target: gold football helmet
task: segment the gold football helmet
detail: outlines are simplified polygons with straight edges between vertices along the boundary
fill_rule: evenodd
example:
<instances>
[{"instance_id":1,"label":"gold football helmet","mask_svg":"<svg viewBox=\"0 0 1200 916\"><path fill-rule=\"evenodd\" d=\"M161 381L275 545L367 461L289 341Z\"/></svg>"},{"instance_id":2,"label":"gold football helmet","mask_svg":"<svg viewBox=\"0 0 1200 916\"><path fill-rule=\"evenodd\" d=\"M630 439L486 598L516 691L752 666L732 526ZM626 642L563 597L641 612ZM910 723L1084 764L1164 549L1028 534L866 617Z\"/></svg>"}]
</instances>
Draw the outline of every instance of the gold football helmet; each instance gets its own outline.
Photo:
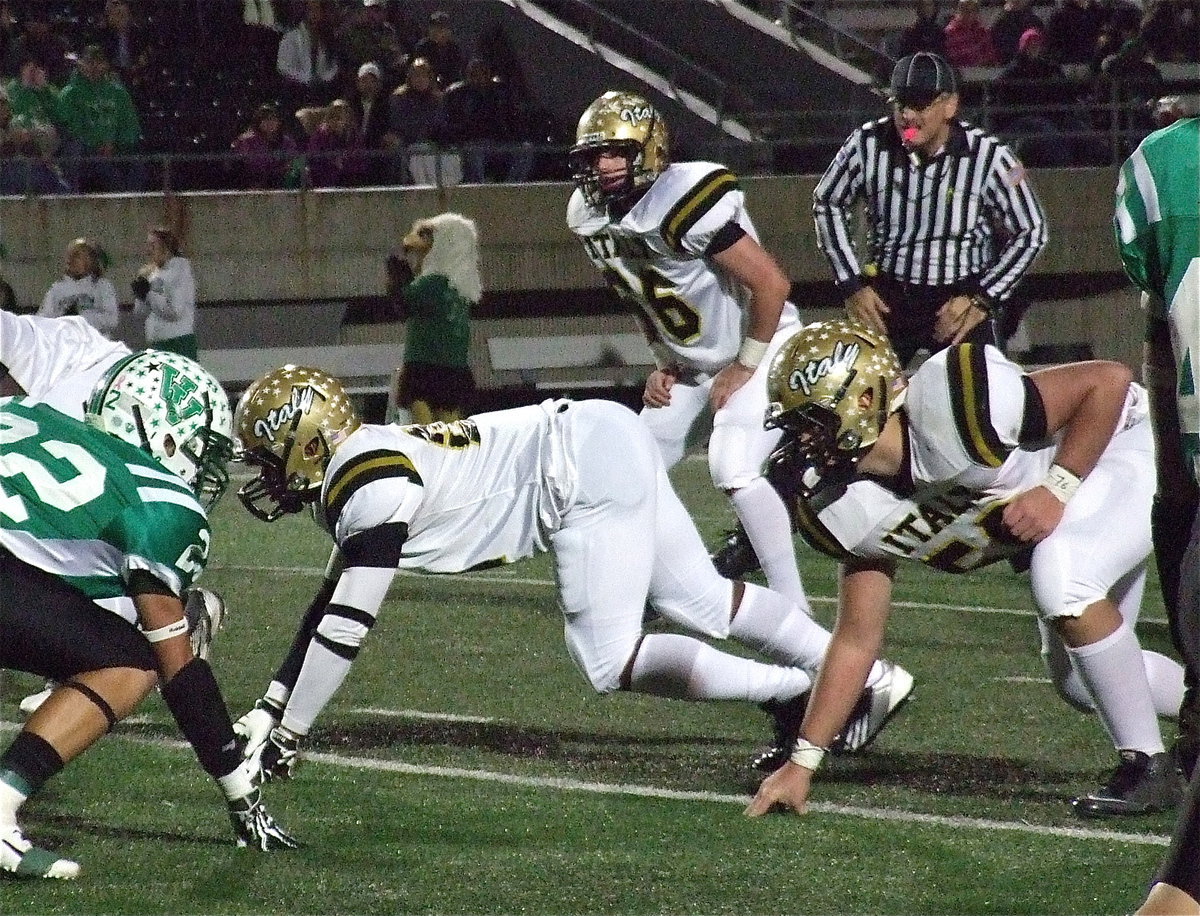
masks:
<instances>
[{"instance_id":1,"label":"gold football helmet","mask_svg":"<svg viewBox=\"0 0 1200 916\"><path fill-rule=\"evenodd\" d=\"M627 203L630 197L645 190L669 165L669 144L666 124L654 107L644 98L631 92L608 91L592 102L580 118L576 133L576 143L569 155L574 180L591 206ZM606 183L597 170L596 159L601 151L615 152L624 156L627 163L625 175Z\"/></svg>"},{"instance_id":2,"label":"gold football helmet","mask_svg":"<svg viewBox=\"0 0 1200 916\"><path fill-rule=\"evenodd\" d=\"M774 356L768 374L769 405L766 426L784 430L784 439L771 460L773 481L787 486L807 499L821 488L849 479L862 455L877 441L889 416L901 406L908 385L898 358L885 338L857 321L845 318L810 324L793 335Z\"/></svg>"},{"instance_id":3,"label":"gold football helmet","mask_svg":"<svg viewBox=\"0 0 1200 916\"><path fill-rule=\"evenodd\" d=\"M341 382L321 370L288 364L257 379L243 394L234 413L234 432L238 442L238 458L256 468L260 475L241 487L237 495L250 512L264 521L273 521L285 514L301 511L304 505L318 498L328 465L336 448L362 424Z\"/></svg>"}]
</instances>

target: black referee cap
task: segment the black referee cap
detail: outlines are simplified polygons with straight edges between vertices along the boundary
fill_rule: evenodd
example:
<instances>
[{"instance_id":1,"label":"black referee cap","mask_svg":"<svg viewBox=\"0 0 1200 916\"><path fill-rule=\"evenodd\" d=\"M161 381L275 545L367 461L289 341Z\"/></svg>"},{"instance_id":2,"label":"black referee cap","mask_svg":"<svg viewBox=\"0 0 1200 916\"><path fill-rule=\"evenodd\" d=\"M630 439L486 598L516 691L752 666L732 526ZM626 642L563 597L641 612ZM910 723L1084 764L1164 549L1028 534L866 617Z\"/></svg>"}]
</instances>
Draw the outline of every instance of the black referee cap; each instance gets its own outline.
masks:
<instances>
[{"instance_id":1,"label":"black referee cap","mask_svg":"<svg viewBox=\"0 0 1200 916\"><path fill-rule=\"evenodd\" d=\"M925 107L942 94L958 92L958 81L953 67L943 56L930 52L917 52L898 61L893 70L889 90L889 98L896 102L921 108Z\"/></svg>"}]
</instances>

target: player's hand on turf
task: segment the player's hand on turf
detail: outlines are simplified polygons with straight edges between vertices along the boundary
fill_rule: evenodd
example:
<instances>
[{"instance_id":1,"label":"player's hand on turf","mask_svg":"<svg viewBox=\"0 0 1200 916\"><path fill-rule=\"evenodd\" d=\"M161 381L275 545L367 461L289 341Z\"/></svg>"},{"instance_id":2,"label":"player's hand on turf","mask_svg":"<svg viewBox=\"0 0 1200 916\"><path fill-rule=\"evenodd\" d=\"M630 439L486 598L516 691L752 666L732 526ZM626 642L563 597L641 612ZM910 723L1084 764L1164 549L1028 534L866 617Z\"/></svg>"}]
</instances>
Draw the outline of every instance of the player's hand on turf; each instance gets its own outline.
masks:
<instances>
[{"instance_id":1,"label":"player's hand on turf","mask_svg":"<svg viewBox=\"0 0 1200 916\"><path fill-rule=\"evenodd\" d=\"M812 771L789 761L782 767L762 782L754 798L744 811L745 816L756 817L769 813L777 806L794 811L799 814L804 813L811 786Z\"/></svg>"},{"instance_id":2,"label":"player's hand on turf","mask_svg":"<svg viewBox=\"0 0 1200 916\"><path fill-rule=\"evenodd\" d=\"M300 737L282 726L275 726L270 732L261 756L261 775L264 780L287 780L292 778L298 759Z\"/></svg>"},{"instance_id":3,"label":"player's hand on turf","mask_svg":"<svg viewBox=\"0 0 1200 916\"><path fill-rule=\"evenodd\" d=\"M260 788L255 788L249 794L227 802L230 818L236 834L238 847L250 847L265 851L300 847L300 843L278 824L262 802Z\"/></svg>"},{"instance_id":4,"label":"player's hand on turf","mask_svg":"<svg viewBox=\"0 0 1200 916\"><path fill-rule=\"evenodd\" d=\"M280 723L275 707L260 699L254 707L233 724L233 729L236 735L243 740L243 759L256 760L263 752L271 730Z\"/></svg>"}]
</instances>

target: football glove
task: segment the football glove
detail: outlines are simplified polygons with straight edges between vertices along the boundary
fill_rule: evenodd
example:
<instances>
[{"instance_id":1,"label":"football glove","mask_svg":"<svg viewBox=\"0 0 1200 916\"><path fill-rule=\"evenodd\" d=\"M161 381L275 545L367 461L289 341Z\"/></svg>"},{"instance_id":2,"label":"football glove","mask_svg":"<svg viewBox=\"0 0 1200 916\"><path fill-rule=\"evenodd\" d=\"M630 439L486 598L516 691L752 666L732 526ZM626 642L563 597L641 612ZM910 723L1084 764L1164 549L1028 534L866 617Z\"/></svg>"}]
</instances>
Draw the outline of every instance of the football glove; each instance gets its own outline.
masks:
<instances>
[{"instance_id":1,"label":"football glove","mask_svg":"<svg viewBox=\"0 0 1200 916\"><path fill-rule=\"evenodd\" d=\"M265 851L300 847L300 843L278 824L267 810L261 799L261 790L256 787L249 794L226 802L239 847L250 847Z\"/></svg>"},{"instance_id":2,"label":"football glove","mask_svg":"<svg viewBox=\"0 0 1200 916\"><path fill-rule=\"evenodd\" d=\"M270 732L280 721L282 712L276 705L265 699L259 699L254 708L246 713L233 724L233 729L236 735L243 740L243 759L257 761L264 749Z\"/></svg>"},{"instance_id":3,"label":"football glove","mask_svg":"<svg viewBox=\"0 0 1200 916\"><path fill-rule=\"evenodd\" d=\"M298 759L300 737L282 726L277 726L271 729L260 759L260 769L262 778L267 781L292 779Z\"/></svg>"},{"instance_id":4,"label":"football glove","mask_svg":"<svg viewBox=\"0 0 1200 916\"><path fill-rule=\"evenodd\" d=\"M151 287L150 281L146 276L139 274L131 281L131 290L136 298L143 299L148 295Z\"/></svg>"}]
</instances>

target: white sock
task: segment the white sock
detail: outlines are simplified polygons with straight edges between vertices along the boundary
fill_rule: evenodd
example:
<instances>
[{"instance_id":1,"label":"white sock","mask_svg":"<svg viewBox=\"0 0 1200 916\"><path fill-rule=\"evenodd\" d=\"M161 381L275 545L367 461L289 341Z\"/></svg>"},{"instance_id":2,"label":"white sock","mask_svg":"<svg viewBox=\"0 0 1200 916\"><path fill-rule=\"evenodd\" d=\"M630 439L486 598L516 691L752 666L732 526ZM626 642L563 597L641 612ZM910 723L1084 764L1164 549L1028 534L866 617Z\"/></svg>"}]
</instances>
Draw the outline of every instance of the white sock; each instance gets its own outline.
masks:
<instances>
[{"instance_id":1,"label":"white sock","mask_svg":"<svg viewBox=\"0 0 1200 916\"><path fill-rule=\"evenodd\" d=\"M1067 648L1075 667L1094 700L1097 714L1118 750L1131 749L1150 754L1161 753L1164 748L1139 643L1133 631L1124 622L1114 633L1094 643L1076 648Z\"/></svg>"},{"instance_id":2,"label":"white sock","mask_svg":"<svg viewBox=\"0 0 1200 916\"><path fill-rule=\"evenodd\" d=\"M18 825L16 816L18 811L27 798L26 795L0 778L0 831L5 831Z\"/></svg>"},{"instance_id":3,"label":"white sock","mask_svg":"<svg viewBox=\"0 0 1200 916\"><path fill-rule=\"evenodd\" d=\"M731 500L738 516L757 555L763 571L771 588L789 598L805 613L811 615L811 607L802 585L797 566L789 513L781 497L766 479L761 477L732 493Z\"/></svg>"},{"instance_id":4,"label":"white sock","mask_svg":"<svg viewBox=\"0 0 1200 916\"><path fill-rule=\"evenodd\" d=\"M1185 693L1184 668L1180 663L1155 651L1142 649L1142 657L1155 707L1159 716L1177 717Z\"/></svg>"},{"instance_id":5,"label":"white sock","mask_svg":"<svg viewBox=\"0 0 1200 916\"><path fill-rule=\"evenodd\" d=\"M823 660L831 640L831 633L813 619L800 611L790 600L772 590L750 583L745 583L745 591L738 609L731 623L729 635L743 644L760 652L777 663L792 667L800 667L815 675ZM884 671L877 660L872 667L865 686L873 687Z\"/></svg>"},{"instance_id":6,"label":"white sock","mask_svg":"<svg viewBox=\"0 0 1200 916\"><path fill-rule=\"evenodd\" d=\"M731 623L729 635L778 663L815 672L822 662L831 639L829 631L803 612L788 598L772 590L746 582L743 597Z\"/></svg>"},{"instance_id":7,"label":"white sock","mask_svg":"<svg viewBox=\"0 0 1200 916\"><path fill-rule=\"evenodd\" d=\"M652 633L643 638L631 673L630 686L631 691L679 699L696 700L742 700L759 703L771 700L785 700L793 698L811 687L812 680L803 669L766 664L724 653L697 639L677 634Z\"/></svg>"}]
</instances>

